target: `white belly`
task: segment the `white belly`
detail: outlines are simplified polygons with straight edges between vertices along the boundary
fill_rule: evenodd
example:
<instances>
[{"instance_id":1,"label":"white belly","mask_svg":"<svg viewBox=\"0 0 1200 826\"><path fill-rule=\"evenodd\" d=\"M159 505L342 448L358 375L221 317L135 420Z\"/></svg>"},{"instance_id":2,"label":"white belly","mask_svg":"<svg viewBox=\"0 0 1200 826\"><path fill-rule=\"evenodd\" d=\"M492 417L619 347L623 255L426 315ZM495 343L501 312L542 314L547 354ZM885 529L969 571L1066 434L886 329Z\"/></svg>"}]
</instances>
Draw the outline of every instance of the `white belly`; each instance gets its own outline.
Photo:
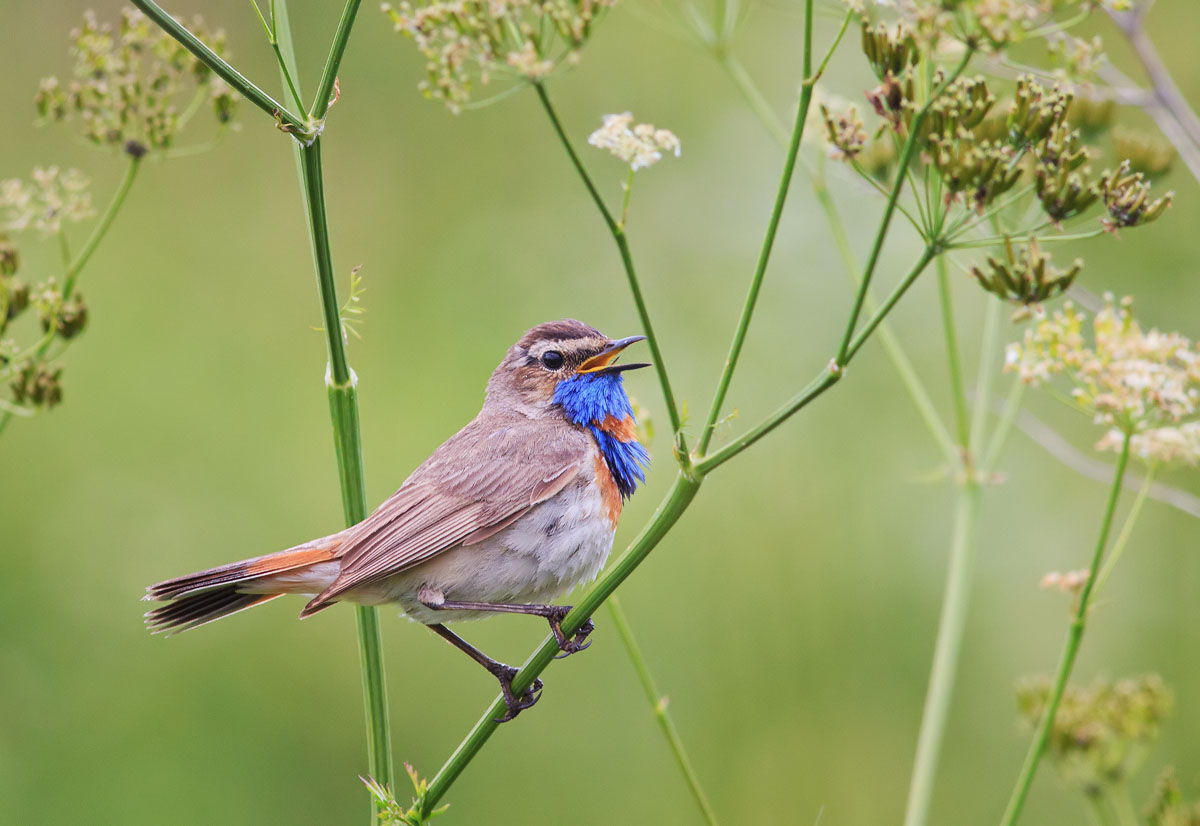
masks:
<instances>
[{"instance_id":1,"label":"white belly","mask_svg":"<svg viewBox=\"0 0 1200 826\"><path fill-rule=\"evenodd\" d=\"M423 586L441 591L446 600L503 603L551 603L581 583L595 579L611 551L615 529L606 512L598 487L591 484L573 485L537 507L505 529L476 544L450 549L411 569L345 595L349 600L369 604L398 603L406 615L419 622L430 624L485 618L491 612L432 610L417 601L417 593Z\"/></svg>"}]
</instances>

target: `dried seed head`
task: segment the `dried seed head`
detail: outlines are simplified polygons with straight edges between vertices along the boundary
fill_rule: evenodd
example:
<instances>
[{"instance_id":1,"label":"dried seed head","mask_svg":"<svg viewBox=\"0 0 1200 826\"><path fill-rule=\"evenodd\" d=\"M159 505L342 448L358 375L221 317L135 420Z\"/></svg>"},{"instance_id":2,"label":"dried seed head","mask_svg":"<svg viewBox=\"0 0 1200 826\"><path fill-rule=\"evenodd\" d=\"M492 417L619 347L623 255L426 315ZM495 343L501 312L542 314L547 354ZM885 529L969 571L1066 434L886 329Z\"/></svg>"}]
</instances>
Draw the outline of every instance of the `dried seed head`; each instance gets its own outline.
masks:
<instances>
[{"instance_id":1,"label":"dried seed head","mask_svg":"<svg viewBox=\"0 0 1200 826\"><path fill-rule=\"evenodd\" d=\"M0 233L0 276L10 276L15 274L19 268L20 260L17 247L4 235Z\"/></svg>"},{"instance_id":2,"label":"dried seed head","mask_svg":"<svg viewBox=\"0 0 1200 826\"><path fill-rule=\"evenodd\" d=\"M51 408L60 403L62 398L62 390L60 380L62 367L50 367L42 363L26 360L18 367L14 376L9 385L15 401L19 404L28 404L34 407Z\"/></svg>"},{"instance_id":3,"label":"dried seed head","mask_svg":"<svg viewBox=\"0 0 1200 826\"><path fill-rule=\"evenodd\" d=\"M1031 240L1015 259L1010 243L1007 249L1007 260L1002 261L990 255L986 261L986 270L975 265L969 272L986 291L1020 306L1013 320L1023 320L1038 310L1042 302L1062 294L1073 282L1082 270L1083 261L1077 258L1069 269L1062 270L1052 265L1049 254L1043 253L1037 240Z\"/></svg>"},{"instance_id":4,"label":"dried seed head","mask_svg":"<svg viewBox=\"0 0 1200 826\"><path fill-rule=\"evenodd\" d=\"M10 321L19 316L27 307L30 301L30 291L28 286L20 279L12 275L0 277L0 331Z\"/></svg>"},{"instance_id":5,"label":"dried seed head","mask_svg":"<svg viewBox=\"0 0 1200 826\"><path fill-rule=\"evenodd\" d=\"M1056 86L1048 91L1031 76L1025 75L1018 78L1007 120L1009 138L1014 145L1020 147L1036 144L1046 139L1053 127L1064 122L1073 101L1073 94Z\"/></svg>"},{"instance_id":6,"label":"dried seed head","mask_svg":"<svg viewBox=\"0 0 1200 826\"><path fill-rule=\"evenodd\" d=\"M1174 195L1172 191L1153 201L1149 200L1150 188L1143 173L1130 171L1131 163L1127 160L1114 172L1105 170L1097 186L1110 218L1103 223L1112 229L1142 225L1156 220L1171 204Z\"/></svg>"},{"instance_id":7,"label":"dried seed head","mask_svg":"<svg viewBox=\"0 0 1200 826\"><path fill-rule=\"evenodd\" d=\"M898 23L891 31L884 23L873 27L864 21L862 27L862 50L878 79L883 80L889 76L899 77L907 70L917 64L920 58L920 52L914 32L903 22Z\"/></svg>"},{"instance_id":8,"label":"dried seed head","mask_svg":"<svg viewBox=\"0 0 1200 826\"><path fill-rule=\"evenodd\" d=\"M832 148L832 157L844 160L854 159L861 153L868 139L863 123L854 106L850 106L845 112L836 115L822 102L819 106L825 129L825 138Z\"/></svg>"},{"instance_id":9,"label":"dried seed head","mask_svg":"<svg viewBox=\"0 0 1200 826\"><path fill-rule=\"evenodd\" d=\"M1055 166L1039 165L1036 173L1035 190L1044 211L1054 221L1058 223L1083 213L1098 199L1099 193L1095 186L1087 183L1081 175L1065 166Z\"/></svg>"}]
</instances>

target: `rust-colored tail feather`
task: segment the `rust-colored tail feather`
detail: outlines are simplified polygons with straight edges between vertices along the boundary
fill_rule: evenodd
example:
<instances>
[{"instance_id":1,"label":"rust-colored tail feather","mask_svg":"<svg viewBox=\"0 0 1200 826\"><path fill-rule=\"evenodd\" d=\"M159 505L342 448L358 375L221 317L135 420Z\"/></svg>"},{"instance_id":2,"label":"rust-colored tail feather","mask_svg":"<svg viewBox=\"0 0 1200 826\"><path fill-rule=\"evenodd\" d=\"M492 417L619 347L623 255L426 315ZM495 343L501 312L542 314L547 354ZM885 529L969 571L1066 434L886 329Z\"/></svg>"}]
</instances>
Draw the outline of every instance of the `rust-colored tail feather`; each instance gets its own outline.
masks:
<instances>
[{"instance_id":1,"label":"rust-colored tail feather","mask_svg":"<svg viewBox=\"0 0 1200 826\"><path fill-rule=\"evenodd\" d=\"M169 602L146 613L144 622L153 633L173 633L197 627L274 599L284 593L263 593L261 588L248 588L251 582L335 559L340 540L333 536L284 551L186 575L150 586L144 599Z\"/></svg>"}]
</instances>

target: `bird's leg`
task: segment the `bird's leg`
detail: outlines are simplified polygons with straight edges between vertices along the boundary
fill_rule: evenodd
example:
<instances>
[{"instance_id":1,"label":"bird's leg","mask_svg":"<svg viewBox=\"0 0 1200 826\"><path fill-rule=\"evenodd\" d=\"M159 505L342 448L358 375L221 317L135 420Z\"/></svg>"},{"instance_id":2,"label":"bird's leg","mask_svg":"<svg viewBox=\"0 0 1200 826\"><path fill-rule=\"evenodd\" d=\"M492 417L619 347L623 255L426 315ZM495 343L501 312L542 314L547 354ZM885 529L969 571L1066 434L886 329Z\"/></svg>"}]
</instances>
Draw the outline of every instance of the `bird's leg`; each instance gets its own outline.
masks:
<instances>
[{"instance_id":1,"label":"bird's leg","mask_svg":"<svg viewBox=\"0 0 1200 826\"><path fill-rule=\"evenodd\" d=\"M590 617L576 632L572 637L567 637L561 626L562 621L573 607L536 604L496 603L446 600L440 591L430 588L422 588L418 594L418 600L425 606L433 610L459 610L521 614L539 616L547 620L563 657L583 650L591 644L587 639L596 626Z\"/></svg>"},{"instance_id":2,"label":"bird's leg","mask_svg":"<svg viewBox=\"0 0 1200 826\"><path fill-rule=\"evenodd\" d=\"M502 723L513 719L523 710L531 707L537 703L540 698L543 685L541 679L536 679L518 698L513 691L512 682L518 673L518 669L500 662L489 657L440 623L427 626L433 631L480 664L499 681L507 710L505 716L495 721Z\"/></svg>"}]
</instances>

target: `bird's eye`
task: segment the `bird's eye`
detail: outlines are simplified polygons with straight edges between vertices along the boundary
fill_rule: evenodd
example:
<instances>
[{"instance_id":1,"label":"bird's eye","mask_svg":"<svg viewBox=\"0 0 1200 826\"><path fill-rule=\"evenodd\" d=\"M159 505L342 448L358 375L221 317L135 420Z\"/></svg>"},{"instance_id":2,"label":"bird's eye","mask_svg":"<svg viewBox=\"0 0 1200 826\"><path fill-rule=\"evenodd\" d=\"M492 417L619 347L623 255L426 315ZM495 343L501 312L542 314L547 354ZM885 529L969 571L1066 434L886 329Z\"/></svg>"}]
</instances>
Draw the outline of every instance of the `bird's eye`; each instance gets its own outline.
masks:
<instances>
[{"instance_id":1,"label":"bird's eye","mask_svg":"<svg viewBox=\"0 0 1200 826\"><path fill-rule=\"evenodd\" d=\"M541 357L541 362L546 369L553 370L558 370L564 365L564 358L560 352L551 350L544 353Z\"/></svg>"}]
</instances>

